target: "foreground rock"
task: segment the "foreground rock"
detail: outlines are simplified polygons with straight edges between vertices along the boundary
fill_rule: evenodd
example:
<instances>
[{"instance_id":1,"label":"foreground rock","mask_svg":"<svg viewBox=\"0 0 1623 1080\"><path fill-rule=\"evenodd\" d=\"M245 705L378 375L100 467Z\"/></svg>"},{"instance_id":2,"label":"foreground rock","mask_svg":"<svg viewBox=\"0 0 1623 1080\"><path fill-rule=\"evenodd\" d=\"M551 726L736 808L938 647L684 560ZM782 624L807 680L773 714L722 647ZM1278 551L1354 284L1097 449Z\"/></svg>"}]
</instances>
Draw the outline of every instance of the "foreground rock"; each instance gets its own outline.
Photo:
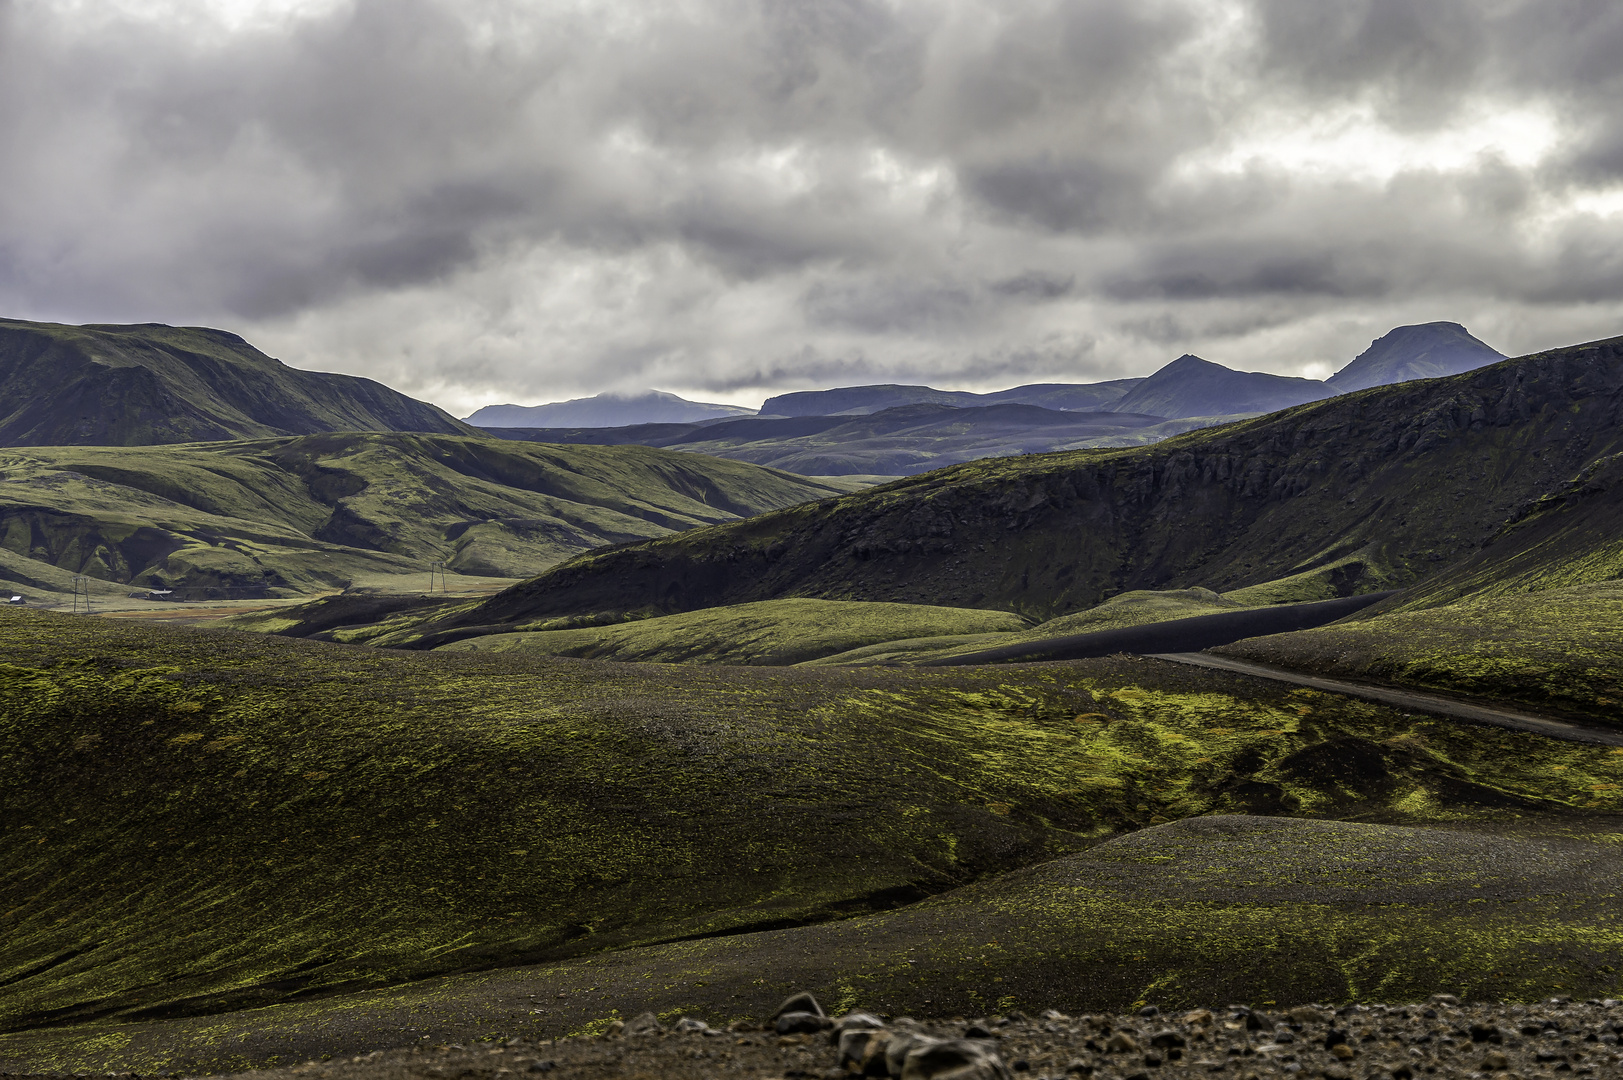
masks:
<instances>
[{"instance_id":1,"label":"foreground rock","mask_svg":"<svg viewBox=\"0 0 1623 1080\"><path fill-rule=\"evenodd\" d=\"M1531 1004L1463 1005L1445 994L1415 1005L1270 1008L1231 1006L1165 1015L1151 1005L1135 1014L960 1017L927 1021L853 1013L830 1019L809 995L797 995L766 1025L736 1024L723 1031L689 1018L640 1016L601 1035L538 1041L511 1040L487 1046L454 1045L319 1061L243 1075L261 1080L309 1076L350 1080L477 1080L544 1076L551 1080L708 1080L724 1076L781 1080L832 1080L860 1076L918 1080L1177 1080L1202 1074L1232 1078L1324 1078L1328 1080L1400 1080L1623 1075L1623 1007L1617 1000L1553 1001ZM783 1017L796 1017L791 1026L812 1026L805 1016L820 1020L817 1031L776 1032Z\"/></svg>"}]
</instances>

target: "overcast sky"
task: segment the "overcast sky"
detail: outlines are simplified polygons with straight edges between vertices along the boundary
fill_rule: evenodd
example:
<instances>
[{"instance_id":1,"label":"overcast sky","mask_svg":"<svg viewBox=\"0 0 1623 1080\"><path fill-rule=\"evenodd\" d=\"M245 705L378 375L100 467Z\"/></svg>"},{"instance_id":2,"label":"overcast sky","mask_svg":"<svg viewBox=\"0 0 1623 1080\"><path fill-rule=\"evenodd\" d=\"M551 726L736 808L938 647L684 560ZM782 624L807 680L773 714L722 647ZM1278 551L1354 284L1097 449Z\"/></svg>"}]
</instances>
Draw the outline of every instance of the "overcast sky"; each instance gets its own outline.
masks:
<instances>
[{"instance_id":1,"label":"overcast sky","mask_svg":"<svg viewBox=\"0 0 1623 1080\"><path fill-rule=\"evenodd\" d=\"M1508 354L1623 333L1623 5L1613 0L36 0L0 0L0 315L74 322L151 321L229 327L294 366L366 374L455 411L649 387L748 405L775 391L895 380L971 389L1144 374L1186 351L1238 368L1323 377L1395 324L1452 319Z\"/></svg>"}]
</instances>

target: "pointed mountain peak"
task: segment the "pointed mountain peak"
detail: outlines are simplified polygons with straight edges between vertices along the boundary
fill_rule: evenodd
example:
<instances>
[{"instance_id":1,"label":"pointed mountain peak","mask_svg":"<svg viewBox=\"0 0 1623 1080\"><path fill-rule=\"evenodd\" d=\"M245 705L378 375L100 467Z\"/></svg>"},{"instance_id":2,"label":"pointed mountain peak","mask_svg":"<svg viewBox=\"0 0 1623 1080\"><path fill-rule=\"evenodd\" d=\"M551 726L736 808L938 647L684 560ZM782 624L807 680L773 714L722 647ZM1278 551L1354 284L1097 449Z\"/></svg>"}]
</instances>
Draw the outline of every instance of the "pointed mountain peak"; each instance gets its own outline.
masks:
<instances>
[{"instance_id":1,"label":"pointed mountain peak","mask_svg":"<svg viewBox=\"0 0 1623 1080\"><path fill-rule=\"evenodd\" d=\"M1204 359L1193 354L1186 353L1157 370L1150 378L1175 374L1185 375L1198 371L1226 371L1231 370L1221 365Z\"/></svg>"}]
</instances>

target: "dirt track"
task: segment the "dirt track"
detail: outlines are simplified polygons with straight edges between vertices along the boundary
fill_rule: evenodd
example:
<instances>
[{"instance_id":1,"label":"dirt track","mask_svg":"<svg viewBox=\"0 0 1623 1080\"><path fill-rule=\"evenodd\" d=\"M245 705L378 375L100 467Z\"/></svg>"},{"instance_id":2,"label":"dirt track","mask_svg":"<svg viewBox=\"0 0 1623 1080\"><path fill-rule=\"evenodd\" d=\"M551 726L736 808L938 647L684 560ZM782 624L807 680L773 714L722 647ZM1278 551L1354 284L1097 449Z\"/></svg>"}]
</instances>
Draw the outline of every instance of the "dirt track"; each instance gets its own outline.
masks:
<instances>
[{"instance_id":1,"label":"dirt track","mask_svg":"<svg viewBox=\"0 0 1623 1080\"><path fill-rule=\"evenodd\" d=\"M1342 694L1414 711L1540 734L1565 740L1623 747L1623 731L1484 705L1438 695L1318 677L1247 661L1201 653L1164 653L1149 655L1154 659L1264 678Z\"/></svg>"}]
</instances>

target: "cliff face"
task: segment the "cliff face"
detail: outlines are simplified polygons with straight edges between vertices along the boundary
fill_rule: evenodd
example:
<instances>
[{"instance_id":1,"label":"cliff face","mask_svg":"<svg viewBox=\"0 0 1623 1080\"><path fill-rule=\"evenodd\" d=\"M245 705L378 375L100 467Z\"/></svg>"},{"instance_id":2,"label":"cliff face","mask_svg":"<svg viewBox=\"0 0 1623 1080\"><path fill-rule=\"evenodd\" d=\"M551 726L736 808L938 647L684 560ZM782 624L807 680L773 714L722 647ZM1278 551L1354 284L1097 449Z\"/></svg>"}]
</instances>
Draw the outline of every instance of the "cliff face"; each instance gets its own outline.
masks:
<instances>
[{"instance_id":1,"label":"cliff face","mask_svg":"<svg viewBox=\"0 0 1623 1080\"><path fill-rule=\"evenodd\" d=\"M1125 589L1204 586L1225 591L1360 556L1386 583L1409 583L1479 549L1514 515L1606 454L1623 450L1623 342L1619 338L1532 355L1439 381L1395 385L1343 396L1143 448L1086 451L969 463L828 502L770 513L747 521L585 555L495 597L464 618L470 625L581 611L654 609L672 611L787 596L906 601L1011 609L1043 617L1083 608ZM1349 592L1364 587L1356 573L1346 576Z\"/></svg>"},{"instance_id":2,"label":"cliff face","mask_svg":"<svg viewBox=\"0 0 1623 1080\"><path fill-rule=\"evenodd\" d=\"M236 335L217 330L160 326L69 326L0 320L0 445L138 445L313 434L330 431L413 431L452 434L477 433L441 410L366 379L293 369L263 354Z\"/></svg>"}]
</instances>

